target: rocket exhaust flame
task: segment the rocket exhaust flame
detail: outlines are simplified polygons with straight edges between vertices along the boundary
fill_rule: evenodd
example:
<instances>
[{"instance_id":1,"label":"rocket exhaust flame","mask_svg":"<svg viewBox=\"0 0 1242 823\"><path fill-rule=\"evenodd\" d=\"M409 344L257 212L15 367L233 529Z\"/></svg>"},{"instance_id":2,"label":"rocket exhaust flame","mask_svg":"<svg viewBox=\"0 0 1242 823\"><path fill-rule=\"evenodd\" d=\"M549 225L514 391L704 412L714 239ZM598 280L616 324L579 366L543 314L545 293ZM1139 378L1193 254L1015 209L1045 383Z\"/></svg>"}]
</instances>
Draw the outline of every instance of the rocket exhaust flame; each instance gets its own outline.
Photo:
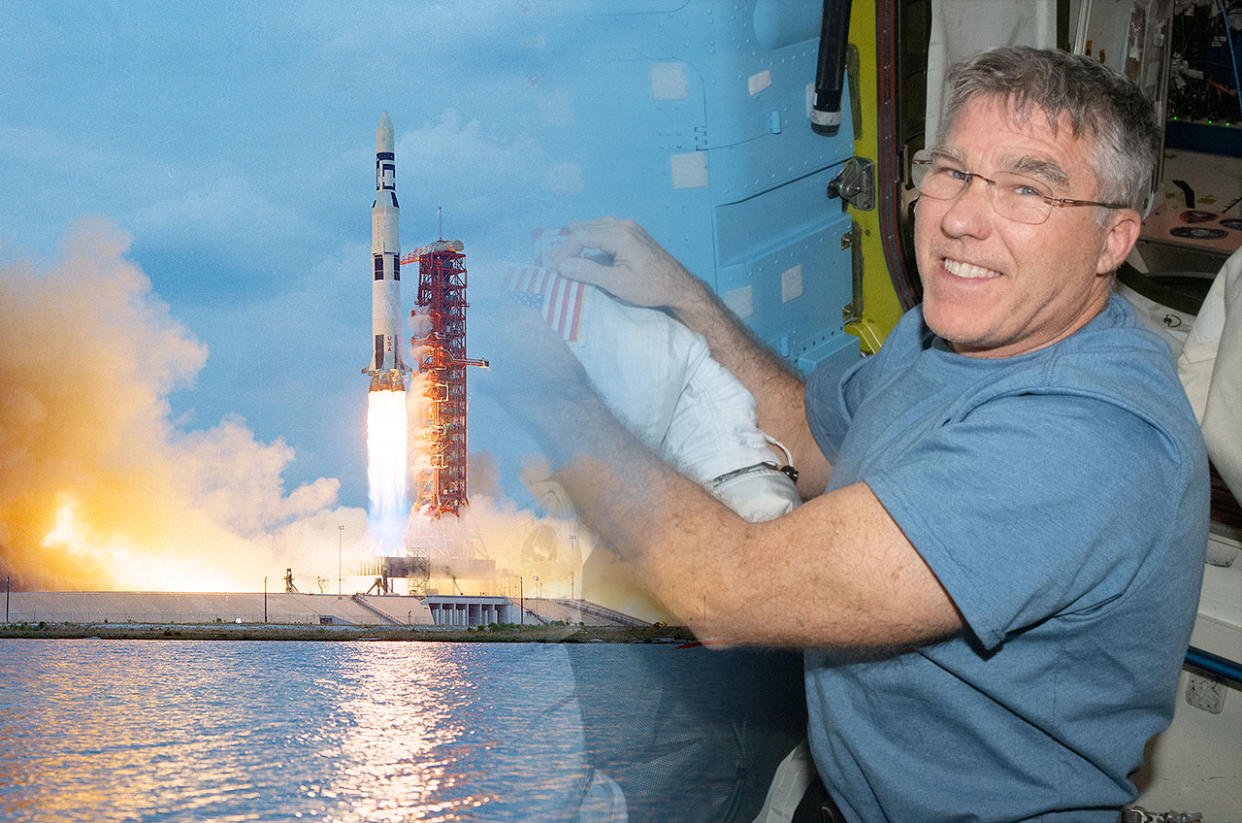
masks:
<instances>
[{"instance_id":1,"label":"rocket exhaust flame","mask_svg":"<svg viewBox=\"0 0 1242 823\"><path fill-rule=\"evenodd\" d=\"M402 391L369 391L368 398L367 437L369 497L369 524L373 538L378 542L377 553L383 555L396 555L401 546L409 507L407 493L407 438L406 393Z\"/></svg>"}]
</instances>

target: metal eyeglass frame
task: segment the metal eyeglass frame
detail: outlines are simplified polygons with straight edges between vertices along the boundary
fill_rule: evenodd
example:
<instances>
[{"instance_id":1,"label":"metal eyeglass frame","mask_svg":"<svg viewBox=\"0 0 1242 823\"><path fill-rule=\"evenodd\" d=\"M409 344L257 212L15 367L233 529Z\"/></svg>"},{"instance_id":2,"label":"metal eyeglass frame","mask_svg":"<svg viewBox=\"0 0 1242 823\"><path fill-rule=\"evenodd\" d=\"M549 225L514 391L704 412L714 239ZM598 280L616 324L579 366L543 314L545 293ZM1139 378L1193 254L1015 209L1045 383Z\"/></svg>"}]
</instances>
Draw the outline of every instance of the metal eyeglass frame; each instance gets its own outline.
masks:
<instances>
[{"instance_id":1,"label":"metal eyeglass frame","mask_svg":"<svg viewBox=\"0 0 1242 823\"><path fill-rule=\"evenodd\" d=\"M917 158L912 160L912 182L917 180L915 187L921 196L927 196L934 200L954 200L967 190L974 179L979 179L988 184L989 198L995 210L996 196L996 181L977 173L966 171L959 171L965 178L960 189L953 197L943 198L924 194L920 185L934 161L931 159ZM1126 209L1131 207L1126 204L1122 204L1054 197L1037 192L1034 193L1047 204L1048 209L1041 219L1035 222L1024 221L1004 215L1000 216L1028 225L1042 225L1052 213L1052 207L1081 206L1089 206L1112 209Z\"/></svg>"}]
</instances>

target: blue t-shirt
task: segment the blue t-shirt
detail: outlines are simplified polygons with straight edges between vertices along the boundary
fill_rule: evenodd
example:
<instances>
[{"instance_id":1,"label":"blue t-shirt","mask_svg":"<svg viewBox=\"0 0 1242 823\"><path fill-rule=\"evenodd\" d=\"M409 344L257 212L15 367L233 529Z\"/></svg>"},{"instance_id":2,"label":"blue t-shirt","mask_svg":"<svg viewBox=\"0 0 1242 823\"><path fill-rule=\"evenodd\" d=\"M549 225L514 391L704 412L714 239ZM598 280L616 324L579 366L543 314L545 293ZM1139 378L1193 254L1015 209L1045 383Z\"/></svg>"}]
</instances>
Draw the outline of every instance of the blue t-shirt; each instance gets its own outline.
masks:
<instances>
[{"instance_id":1,"label":"blue t-shirt","mask_svg":"<svg viewBox=\"0 0 1242 823\"><path fill-rule=\"evenodd\" d=\"M1197 609L1208 524L1207 460L1200 433L1162 341L1141 328L1130 307L1115 297L1088 325L1062 342L1022 356L991 360L956 355L926 328L919 308L905 314L878 354L837 375L817 370L807 384L807 410L812 432L834 466L830 489L865 481L944 586L969 627L958 636L911 651L863 654L811 649L805 656L810 742L821 776L850 821L1111 821L1136 794L1128 775L1141 764L1145 742L1171 721L1178 675Z\"/></svg>"}]
</instances>

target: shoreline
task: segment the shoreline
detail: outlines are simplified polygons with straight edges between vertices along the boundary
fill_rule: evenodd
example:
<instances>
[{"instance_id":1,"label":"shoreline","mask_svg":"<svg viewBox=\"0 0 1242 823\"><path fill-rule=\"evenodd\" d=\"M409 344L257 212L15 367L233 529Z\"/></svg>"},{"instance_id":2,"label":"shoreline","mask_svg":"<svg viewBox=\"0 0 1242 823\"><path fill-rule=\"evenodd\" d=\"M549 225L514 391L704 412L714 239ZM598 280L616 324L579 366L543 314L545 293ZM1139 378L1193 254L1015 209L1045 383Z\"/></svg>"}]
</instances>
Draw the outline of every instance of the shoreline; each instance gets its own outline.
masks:
<instances>
[{"instance_id":1,"label":"shoreline","mask_svg":"<svg viewBox=\"0 0 1242 823\"><path fill-rule=\"evenodd\" d=\"M654 643L679 644L697 642L688 628L664 626L625 627L568 625L531 625L497 624L475 627L453 626L376 626L255 623L160 624L146 623L63 623L43 622L0 624L0 639L74 639L340 641L469 642L586 643Z\"/></svg>"}]
</instances>

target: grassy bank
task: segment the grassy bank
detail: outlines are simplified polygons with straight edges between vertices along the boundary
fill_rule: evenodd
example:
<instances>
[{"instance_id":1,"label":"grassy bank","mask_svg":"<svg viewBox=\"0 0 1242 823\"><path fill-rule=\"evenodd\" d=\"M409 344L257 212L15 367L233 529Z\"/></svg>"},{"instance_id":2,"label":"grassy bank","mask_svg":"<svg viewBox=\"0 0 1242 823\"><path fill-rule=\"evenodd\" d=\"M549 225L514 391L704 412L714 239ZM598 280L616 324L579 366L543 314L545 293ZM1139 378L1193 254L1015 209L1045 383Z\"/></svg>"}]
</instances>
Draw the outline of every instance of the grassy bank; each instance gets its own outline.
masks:
<instances>
[{"instance_id":1,"label":"grassy bank","mask_svg":"<svg viewBox=\"0 0 1242 823\"><path fill-rule=\"evenodd\" d=\"M488 627L370 626L211 623L207 624L71 623L0 623L0 638L46 638L69 639L81 638L124 639L358 641L489 642L581 643L588 642L633 643L680 643L693 641L693 636L686 628L657 626L638 628L495 624Z\"/></svg>"}]
</instances>

